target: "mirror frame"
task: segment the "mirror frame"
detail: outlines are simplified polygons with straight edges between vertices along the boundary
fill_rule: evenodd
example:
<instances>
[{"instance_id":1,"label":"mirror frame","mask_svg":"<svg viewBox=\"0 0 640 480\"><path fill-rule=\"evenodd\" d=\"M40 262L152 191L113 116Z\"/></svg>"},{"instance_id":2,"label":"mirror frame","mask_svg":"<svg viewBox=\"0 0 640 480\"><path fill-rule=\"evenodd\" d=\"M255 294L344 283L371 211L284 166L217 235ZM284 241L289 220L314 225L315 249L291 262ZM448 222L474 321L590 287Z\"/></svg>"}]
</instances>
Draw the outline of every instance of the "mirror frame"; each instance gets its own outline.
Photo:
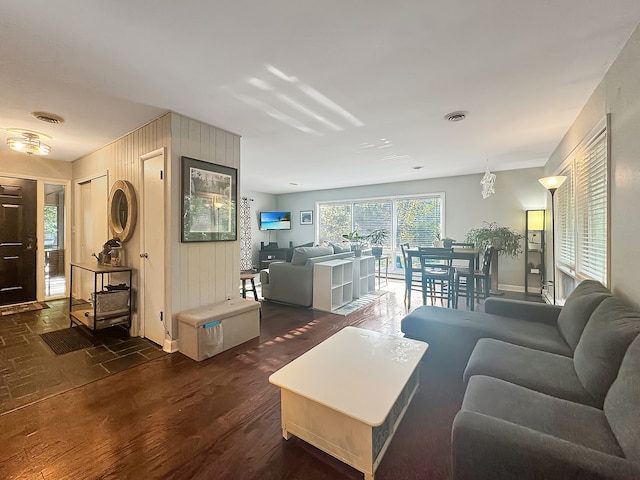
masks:
<instances>
[{"instance_id":1,"label":"mirror frame","mask_svg":"<svg viewBox=\"0 0 640 480\"><path fill-rule=\"evenodd\" d=\"M137 221L137 201L135 191L133 185L129 182L125 180L117 180L112 187L109 195L108 214L108 219L109 227L113 237L118 237L123 243L130 239L134 231ZM119 210L119 203L116 202L117 197L125 199L127 203L127 217L126 224L122 225L118 214Z\"/></svg>"}]
</instances>

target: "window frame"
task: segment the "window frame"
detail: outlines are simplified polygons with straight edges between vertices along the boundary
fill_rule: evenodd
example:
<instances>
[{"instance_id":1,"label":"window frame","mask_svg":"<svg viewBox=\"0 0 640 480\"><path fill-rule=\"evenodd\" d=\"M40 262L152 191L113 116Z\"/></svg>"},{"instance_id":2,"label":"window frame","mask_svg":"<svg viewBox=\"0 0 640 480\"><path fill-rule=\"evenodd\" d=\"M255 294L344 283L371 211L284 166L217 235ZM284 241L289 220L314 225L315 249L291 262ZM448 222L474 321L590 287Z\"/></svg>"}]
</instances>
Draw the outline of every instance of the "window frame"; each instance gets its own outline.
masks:
<instances>
[{"instance_id":1,"label":"window frame","mask_svg":"<svg viewBox=\"0 0 640 480\"><path fill-rule=\"evenodd\" d=\"M591 131L585 138L567 157L560 170L560 175L567 175L567 181L556 191L556 203L555 216L556 232L553 232L557 255L555 268L561 273L579 282L586 279L597 280L606 286L610 284L610 227L611 205L610 198L611 184L610 139L609 116L605 116ZM593 225L597 213L585 192L585 179L585 177L592 176L589 180L595 181L594 185L604 180L604 192L600 191L598 209L604 204L604 234L601 243L595 245L604 251L602 262L595 265L602 267L600 272L588 271L595 264L588 259L587 250L594 244L589 239L590 225ZM584 159L595 156L601 142L604 142L603 166L597 163L584 171ZM566 259L565 250L572 248L572 258ZM566 245L565 240L569 235L572 245ZM601 172L593 172L599 168ZM586 188L592 188L590 183ZM568 196L567 189L571 189ZM570 230L563 231L565 227Z\"/></svg>"}]
</instances>

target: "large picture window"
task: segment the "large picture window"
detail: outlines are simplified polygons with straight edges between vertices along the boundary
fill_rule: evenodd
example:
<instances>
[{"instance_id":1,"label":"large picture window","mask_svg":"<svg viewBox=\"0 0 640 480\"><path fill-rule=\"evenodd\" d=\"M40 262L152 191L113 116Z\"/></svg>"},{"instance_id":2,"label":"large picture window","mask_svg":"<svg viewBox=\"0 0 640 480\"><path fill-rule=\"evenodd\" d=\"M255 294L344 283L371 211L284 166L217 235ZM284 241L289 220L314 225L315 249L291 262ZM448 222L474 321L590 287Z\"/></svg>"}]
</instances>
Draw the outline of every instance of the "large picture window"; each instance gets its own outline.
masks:
<instances>
[{"instance_id":1,"label":"large picture window","mask_svg":"<svg viewBox=\"0 0 640 480\"><path fill-rule=\"evenodd\" d=\"M433 194L429 195L405 197L391 197L318 203L318 242L339 242L343 240L343 235L355 231L361 235L365 235L375 230L384 229L390 233L383 247L394 255L393 267L403 268L399 260L400 243L408 243L413 246L418 245L432 245L434 241L441 236L443 225L443 194Z\"/></svg>"},{"instance_id":2,"label":"large picture window","mask_svg":"<svg viewBox=\"0 0 640 480\"><path fill-rule=\"evenodd\" d=\"M607 133L606 128L602 127L570 157L569 161L562 174L568 177L557 193L557 212L556 216L558 255L558 267L563 275L578 282L585 279L593 279L607 285L608 275L608 176Z\"/></svg>"}]
</instances>

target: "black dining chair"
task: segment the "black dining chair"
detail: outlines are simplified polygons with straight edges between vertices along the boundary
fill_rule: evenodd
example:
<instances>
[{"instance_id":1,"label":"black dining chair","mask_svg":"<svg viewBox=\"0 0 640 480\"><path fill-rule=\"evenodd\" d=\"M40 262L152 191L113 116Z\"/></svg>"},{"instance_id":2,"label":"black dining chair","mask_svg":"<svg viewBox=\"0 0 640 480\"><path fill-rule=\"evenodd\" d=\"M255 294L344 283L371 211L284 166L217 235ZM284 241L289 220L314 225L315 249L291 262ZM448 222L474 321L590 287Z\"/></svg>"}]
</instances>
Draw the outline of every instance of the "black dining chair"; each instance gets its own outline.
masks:
<instances>
[{"instance_id":1,"label":"black dining chair","mask_svg":"<svg viewBox=\"0 0 640 480\"><path fill-rule=\"evenodd\" d=\"M411 291L417 291L422 292L422 285L421 268L418 262L413 262L412 267L413 273L410 279L405 277L405 282L404 303L407 304L407 308L411 309ZM405 269L406 269L410 261L417 260L417 257L409 257L407 251L410 247L409 243L404 243L400 245Z\"/></svg>"},{"instance_id":2,"label":"black dining chair","mask_svg":"<svg viewBox=\"0 0 640 480\"><path fill-rule=\"evenodd\" d=\"M485 299L489 296L490 284L491 279L490 274L491 261L494 249L494 246L488 246L483 255L483 259L481 268L474 271L475 287L475 300ZM468 268L461 268L456 271L455 278L455 297L454 308L458 308L458 300L460 296L465 297L467 306L474 300L470 298L469 284L470 278L470 273Z\"/></svg>"},{"instance_id":3,"label":"black dining chair","mask_svg":"<svg viewBox=\"0 0 640 480\"><path fill-rule=\"evenodd\" d=\"M443 248L421 247L419 249L422 278L422 289L423 305L426 305L426 298L430 297L432 306L435 299L447 300L447 308L451 308L454 303L454 296L455 268L452 264L452 248Z\"/></svg>"}]
</instances>

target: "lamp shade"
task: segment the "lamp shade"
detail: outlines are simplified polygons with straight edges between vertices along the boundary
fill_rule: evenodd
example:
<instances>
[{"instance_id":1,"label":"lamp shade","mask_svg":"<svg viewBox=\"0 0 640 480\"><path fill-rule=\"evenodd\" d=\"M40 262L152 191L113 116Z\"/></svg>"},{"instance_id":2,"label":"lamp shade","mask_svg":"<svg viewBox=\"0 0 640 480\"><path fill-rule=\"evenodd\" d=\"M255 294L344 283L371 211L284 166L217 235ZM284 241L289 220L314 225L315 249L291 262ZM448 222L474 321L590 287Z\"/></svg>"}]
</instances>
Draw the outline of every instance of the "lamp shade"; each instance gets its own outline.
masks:
<instances>
[{"instance_id":1,"label":"lamp shade","mask_svg":"<svg viewBox=\"0 0 640 480\"><path fill-rule=\"evenodd\" d=\"M546 189L554 191L562 185L567 178L566 176L552 176L546 177L539 179L539 181Z\"/></svg>"},{"instance_id":2,"label":"lamp shade","mask_svg":"<svg viewBox=\"0 0 640 480\"><path fill-rule=\"evenodd\" d=\"M545 218L545 210L528 210L527 213L527 226L528 230L540 231L544 230Z\"/></svg>"}]
</instances>

